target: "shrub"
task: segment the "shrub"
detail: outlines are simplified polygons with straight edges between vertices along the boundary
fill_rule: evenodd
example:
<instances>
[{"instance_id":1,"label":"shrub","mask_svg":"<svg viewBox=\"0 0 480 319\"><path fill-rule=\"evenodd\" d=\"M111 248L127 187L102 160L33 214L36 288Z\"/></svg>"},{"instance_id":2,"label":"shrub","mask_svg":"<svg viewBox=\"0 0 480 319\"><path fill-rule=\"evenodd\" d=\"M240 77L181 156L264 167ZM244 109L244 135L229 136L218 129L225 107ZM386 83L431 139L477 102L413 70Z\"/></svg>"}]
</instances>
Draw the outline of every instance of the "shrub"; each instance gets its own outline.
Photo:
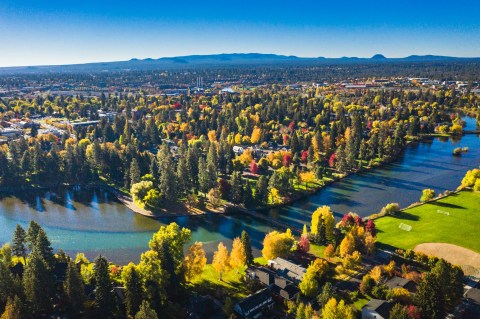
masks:
<instances>
[{"instance_id":1,"label":"shrub","mask_svg":"<svg viewBox=\"0 0 480 319\"><path fill-rule=\"evenodd\" d=\"M398 211L399 213L400 209L401 209L399 204L397 203L390 203L383 207L382 209L380 213L380 214L387 215L395 216Z\"/></svg>"},{"instance_id":2,"label":"shrub","mask_svg":"<svg viewBox=\"0 0 480 319\"><path fill-rule=\"evenodd\" d=\"M434 190L432 189L425 189L422 191L422 195L420 199L421 202L425 202L430 200L434 198L435 196L436 195Z\"/></svg>"}]
</instances>

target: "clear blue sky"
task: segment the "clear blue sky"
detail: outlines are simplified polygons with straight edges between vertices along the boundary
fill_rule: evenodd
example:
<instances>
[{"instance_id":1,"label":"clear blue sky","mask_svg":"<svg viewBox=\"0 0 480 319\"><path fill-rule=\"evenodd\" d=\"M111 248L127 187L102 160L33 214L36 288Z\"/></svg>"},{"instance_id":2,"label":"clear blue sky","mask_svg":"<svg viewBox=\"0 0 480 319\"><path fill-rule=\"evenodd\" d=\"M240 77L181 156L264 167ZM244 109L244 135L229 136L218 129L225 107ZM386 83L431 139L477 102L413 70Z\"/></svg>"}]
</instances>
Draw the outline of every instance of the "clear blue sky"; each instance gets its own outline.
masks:
<instances>
[{"instance_id":1,"label":"clear blue sky","mask_svg":"<svg viewBox=\"0 0 480 319\"><path fill-rule=\"evenodd\" d=\"M52 0L0 0L0 66L59 64L122 60L133 58L155 58L180 55L246 52L272 53L312 57L324 56L329 57L351 56L368 57L380 52L388 57L401 57L413 54L430 54L460 56L480 56L480 1L466 0L446 1L442 0L370 1L366 0L350 1L302 1L265 0L221 1L174 1Z\"/></svg>"}]
</instances>

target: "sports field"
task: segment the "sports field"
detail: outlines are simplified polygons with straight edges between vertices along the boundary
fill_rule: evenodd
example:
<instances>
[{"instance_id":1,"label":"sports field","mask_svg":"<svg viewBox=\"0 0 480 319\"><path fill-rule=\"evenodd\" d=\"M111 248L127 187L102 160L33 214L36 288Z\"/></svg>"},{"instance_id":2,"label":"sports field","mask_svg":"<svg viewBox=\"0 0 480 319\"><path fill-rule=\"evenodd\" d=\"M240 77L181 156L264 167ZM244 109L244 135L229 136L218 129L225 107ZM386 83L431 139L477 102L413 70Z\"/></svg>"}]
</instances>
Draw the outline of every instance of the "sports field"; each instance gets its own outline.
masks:
<instances>
[{"instance_id":1,"label":"sports field","mask_svg":"<svg viewBox=\"0 0 480 319\"><path fill-rule=\"evenodd\" d=\"M457 245L471 250L480 253L480 192L463 191L459 193L451 195L445 198L399 212L398 217L384 217L374 220L378 230L377 241L380 247L392 249L398 248L405 249L414 249L418 244L427 243L447 243Z\"/></svg>"}]
</instances>

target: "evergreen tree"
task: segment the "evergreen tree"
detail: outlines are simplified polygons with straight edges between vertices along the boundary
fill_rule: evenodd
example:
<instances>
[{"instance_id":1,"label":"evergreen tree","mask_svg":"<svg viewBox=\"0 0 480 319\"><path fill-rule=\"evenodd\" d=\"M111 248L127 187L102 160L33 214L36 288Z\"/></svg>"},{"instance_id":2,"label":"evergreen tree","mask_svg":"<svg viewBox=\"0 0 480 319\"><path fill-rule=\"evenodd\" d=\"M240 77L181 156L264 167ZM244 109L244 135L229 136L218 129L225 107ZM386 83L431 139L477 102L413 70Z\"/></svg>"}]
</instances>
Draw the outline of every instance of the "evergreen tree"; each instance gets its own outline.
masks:
<instances>
[{"instance_id":1,"label":"evergreen tree","mask_svg":"<svg viewBox=\"0 0 480 319\"><path fill-rule=\"evenodd\" d=\"M24 229L18 224L17 224L13 235L12 244L12 250L14 254L15 255L19 257L23 257L24 261L26 260L26 247L25 247L27 235Z\"/></svg>"},{"instance_id":2,"label":"evergreen tree","mask_svg":"<svg viewBox=\"0 0 480 319\"><path fill-rule=\"evenodd\" d=\"M64 285L64 291L66 298L68 301L68 309L71 316L76 317L80 317L79 314L83 311L84 303L86 299L84 286L82 278L74 261L70 260L68 263Z\"/></svg>"},{"instance_id":3,"label":"evergreen tree","mask_svg":"<svg viewBox=\"0 0 480 319\"><path fill-rule=\"evenodd\" d=\"M134 316L139 310L142 299L144 293L141 278L138 272L133 266L127 274L125 282L125 289L126 307L127 315Z\"/></svg>"},{"instance_id":4,"label":"evergreen tree","mask_svg":"<svg viewBox=\"0 0 480 319\"><path fill-rule=\"evenodd\" d=\"M244 203L246 207L252 207L254 203L253 202L253 191L251 186L249 182L247 180L244 190L243 204Z\"/></svg>"},{"instance_id":5,"label":"evergreen tree","mask_svg":"<svg viewBox=\"0 0 480 319\"><path fill-rule=\"evenodd\" d=\"M177 183L179 192L182 194L187 193L187 195L190 191L190 186L188 172L187 160L185 158L181 157L178 162L177 170L176 175Z\"/></svg>"},{"instance_id":6,"label":"evergreen tree","mask_svg":"<svg viewBox=\"0 0 480 319\"><path fill-rule=\"evenodd\" d=\"M231 185L232 183L231 190L231 199L234 204L239 204L243 202L244 192L243 183L241 175L241 173L237 171L236 171L232 174L232 178Z\"/></svg>"},{"instance_id":7,"label":"evergreen tree","mask_svg":"<svg viewBox=\"0 0 480 319\"><path fill-rule=\"evenodd\" d=\"M25 305L18 296L19 295L15 295L13 299L9 298L5 307L5 311L3 313L0 318L3 319L26 319L30 317L30 315Z\"/></svg>"},{"instance_id":8,"label":"evergreen tree","mask_svg":"<svg viewBox=\"0 0 480 319\"><path fill-rule=\"evenodd\" d=\"M210 188L210 177L208 173L206 164L205 160L201 157L200 156L198 163L198 180L199 190L206 195Z\"/></svg>"},{"instance_id":9,"label":"evergreen tree","mask_svg":"<svg viewBox=\"0 0 480 319\"><path fill-rule=\"evenodd\" d=\"M140 182L141 178L141 173L138 161L136 158L133 158L131 163L130 166L129 173L130 181L130 185L136 184L136 183Z\"/></svg>"},{"instance_id":10,"label":"evergreen tree","mask_svg":"<svg viewBox=\"0 0 480 319\"><path fill-rule=\"evenodd\" d=\"M54 267L55 260L53 252L53 247L52 249L51 244L45 232L41 227L37 235L34 250L36 250L47 264L52 271Z\"/></svg>"},{"instance_id":11,"label":"evergreen tree","mask_svg":"<svg viewBox=\"0 0 480 319\"><path fill-rule=\"evenodd\" d=\"M398 303L396 303L393 307L390 312L390 319L409 319L410 317L408 314L406 307Z\"/></svg>"},{"instance_id":12,"label":"evergreen tree","mask_svg":"<svg viewBox=\"0 0 480 319\"><path fill-rule=\"evenodd\" d=\"M35 246L28 258L23 277L23 285L27 301L29 302L34 313L38 315L43 314L48 314L51 310L51 306L52 304L51 299L54 293L54 278L49 266L38 251Z\"/></svg>"},{"instance_id":13,"label":"evergreen tree","mask_svg":"<svg viewBox=\"0 0 480 319\"><path fill-rule=\"evenodd\" d=\"M112 291L113 287L109 276L109 267L107 259L103 256L99 256L95 261L95 307L96 317L101 318L112 318L116 307L115 297Z\"/></svg>"},{"instance_id":14,"label":"evergreen tree","mask_svg":"<svg viewBox=\"0 0 480 319\"><path fill-rule=\"evenodd\" d=\"M248 234L245 230L243 230L241 236L241 242L244 247L245 251L246 261L247 265L252 265L254 261L253 256L250 238Z\"/></svg>"},{"instance_id":15,"label":"evergreen tree","mask_svg":"<svg viewBox=\"0 0 480 319\"><path fill-rule=\"evenodd\" d=\"M135 319L158 319L157 313L151 308L149 303L147 301L143 301L141 305L139 310L135 316Z\"/></svg>"},{"instance_id":16,"label":"evergreen tree","mask_svg":"<svg viewBox=\"0 0 480 319\"><path fill-rule=\"evenodd\" d=\"M0 308L2 308L7 302L9 298L13 298L17 292L15 281L14 277L10 271L9 266L6 262L0 259Z\"/></svg>"},{"instance_id":17,"label":"evergreen tree","mask_svg":"<svg viewBox=\"0 0 480 319\"><path fill-rule=\"evenodd\" d=\"M38 233L41 228L39 224L32 220L29 225L29 227L27 231L26 239L28 243L28 249L32 250L35 244Z\"/></svg>"},{"instance_id":18,"label":"evergreen tree","mask_svg":"<svg viewBox=\"0 0 480 319\"><path fill-rule=\"evenodd\" d=\"M441 293L442 289L440 284L435 274L431 273L426 273L423 278L419 285L415 296L416 302L421 309L422 317L433 319L442 319L445 317L444 302L445 302L443 294Z\"/></svg>"},{"instance_id":19,"label":"evergreen tree","mask_svg":"<svg viewBox=\"0 0 480 319\"><path fill-rule=\"evenodd\" d=\"M164 144L161 149L158 155L160 176L159 188L161 192L166 200L171 202L175 202L177 198L177 192L176 183L175 168L168 146Z\"/></svg>"},{"instance_id":20,"label":"evergreen tree","mask_svg":"<svg viewBox=\"0 0 480 319\"><path fill-rule=\"evenodd\" d=\"M268 200L268 181L267 177L262 175L257 181L256 186L255 195L255 199L258 203L262 204L266 204Z\"/></svg>"}]
</instances>

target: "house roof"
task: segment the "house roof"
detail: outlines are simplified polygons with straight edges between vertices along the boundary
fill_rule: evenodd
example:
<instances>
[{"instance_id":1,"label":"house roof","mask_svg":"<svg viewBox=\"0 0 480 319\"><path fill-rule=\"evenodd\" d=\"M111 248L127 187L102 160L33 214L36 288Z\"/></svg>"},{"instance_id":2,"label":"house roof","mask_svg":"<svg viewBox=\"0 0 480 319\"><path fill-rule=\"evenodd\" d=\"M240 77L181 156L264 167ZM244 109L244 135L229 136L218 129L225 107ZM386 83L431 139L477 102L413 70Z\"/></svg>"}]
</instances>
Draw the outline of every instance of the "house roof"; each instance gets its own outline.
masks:
<instances>
[{"instance_id":1,"label":"house roof","mask_svg":"<svg viewBox=\"0 0 480 319\"><path fill-rule=\"evenodd\" d=\"M269 265L272 264L275 269L280 270L282 271L282 275L284 275L290 278L296 279L300 281L303 279L303 275L305 274L306 270L307 269L303 267L293 263L289 261L279 257L276 258L272 260L269 260Z\"/></svg>"},{"instance_id":2,"label":"house roof","mask_svg":"<svg viewBox=\"0 0 480 319\"><path fill-rule=\"evenodd\" d=\"M480 289L478 288L471 288L466 292L465 297L475 302L475 303L480 304Z\"/></svg>"},{"instance_id":3,"label":"house roof","mask_svg":"<svg viewBox=\"0 0 480 319\"><path fill-rule=\"evenodd\" d=\"M401 277L395 276L388 280L385 284L389 289L400 288L404 288L412 292L416 290L416 284L412 281Z\"/></svg>"},{"instance_id":4,"label":"house roof","mask_svg":"<svg viewBox=\"0 0 480 319\"><path fill-rule=\"evenodd\" d=\"M387 301L383 300L376 299L372 299L363 307L365 308L376 312L384 318L388 318L393 305Z\"/></svg>"},{"instance_id":5,"label":"house roof","mask_svg":"<svg viewBox=\"0 0 480 319\"><path fill-rule=\"evenodd\" d=\"M266 288L263 289L253 294L248 296L242 300L237 303L237 306L241 308L244 313L248 313L259 305L263 303L269 299L272 300L271 302L273 303L273 299L271 297L270 291Z\"/></svg>"}]
</instances>

